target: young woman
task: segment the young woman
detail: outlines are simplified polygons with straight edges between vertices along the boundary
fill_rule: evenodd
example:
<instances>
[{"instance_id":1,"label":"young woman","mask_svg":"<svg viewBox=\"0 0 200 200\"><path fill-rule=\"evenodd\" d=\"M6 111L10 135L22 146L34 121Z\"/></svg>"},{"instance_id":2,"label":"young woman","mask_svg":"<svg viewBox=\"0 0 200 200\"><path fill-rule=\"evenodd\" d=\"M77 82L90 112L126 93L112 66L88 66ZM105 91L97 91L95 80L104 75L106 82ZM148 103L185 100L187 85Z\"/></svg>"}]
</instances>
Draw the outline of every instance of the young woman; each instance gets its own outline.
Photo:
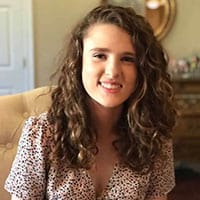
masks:
<instances>
[{"instance_id":1,"label":"young woman","mask_svg":"<svg viewBox=\"0 0 200 200\"><path fill-rule=\"evenodd\" d=\"M27 199L36 200L45 199L56 200L64 200L68 199L77 200L113 199L126 200L167 200L167 194L174 186L174 176L171 134L175 121L175 111L173 107L173 93L169 76L167 72L167 62L162 47L154 36L152 29L145 19L135 13L133 9L109 5L107 6L100 6L92 10L73 30L68 45L63 48L68 50L63 55L62 61L59 70L60 74L57 86L52 93L52 104L48 112L38 116L30 117L25 124L19 144L19 148L5 187L12 195L12 199L18 199L23 200Z\"/></svg>"}]
</instances>

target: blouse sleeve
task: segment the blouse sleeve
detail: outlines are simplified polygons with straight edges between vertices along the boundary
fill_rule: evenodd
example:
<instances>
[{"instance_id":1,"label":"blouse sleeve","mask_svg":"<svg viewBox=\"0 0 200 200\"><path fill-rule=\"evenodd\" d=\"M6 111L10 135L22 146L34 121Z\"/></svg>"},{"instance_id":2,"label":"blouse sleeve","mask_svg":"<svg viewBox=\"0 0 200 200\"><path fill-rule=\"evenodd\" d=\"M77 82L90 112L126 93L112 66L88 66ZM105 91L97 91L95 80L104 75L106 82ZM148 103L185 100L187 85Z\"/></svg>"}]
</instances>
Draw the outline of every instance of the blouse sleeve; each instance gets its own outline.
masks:
<instances>
[{"instance_id":1,"label":"blouse sleeve","mask_svg":"<svg viewBox=\"0 0 200 200\"><path fill-rule=\"evenodd\" d=\"M19 142L17 153L15 158L9 175L5 183L5 189L13 195L21 199L26 200L40 200L44 199L45 194L46 180L47 167L49 150L50 148L48 143L50 142L48 137L49 133L48 135L49 130L47 121L45 115L40 115L40 117L30 117L26 122L23 129Z\"/></svg>"},{"instance_id":2,"label":"blouse sleeve","mask_svg":"<svg viewBox=\"0 0 200 200\"><path fill-rule=\"evenodd\" d=\"M147 193L146 199L151 199L157 197L161 197L166 195L172 190L175 185L174 163L173 160L173 151L172 140L167 140L163 145L161 154L155 161L153 170L151 173L149 187Z\"/></svg>"}]
</instances>

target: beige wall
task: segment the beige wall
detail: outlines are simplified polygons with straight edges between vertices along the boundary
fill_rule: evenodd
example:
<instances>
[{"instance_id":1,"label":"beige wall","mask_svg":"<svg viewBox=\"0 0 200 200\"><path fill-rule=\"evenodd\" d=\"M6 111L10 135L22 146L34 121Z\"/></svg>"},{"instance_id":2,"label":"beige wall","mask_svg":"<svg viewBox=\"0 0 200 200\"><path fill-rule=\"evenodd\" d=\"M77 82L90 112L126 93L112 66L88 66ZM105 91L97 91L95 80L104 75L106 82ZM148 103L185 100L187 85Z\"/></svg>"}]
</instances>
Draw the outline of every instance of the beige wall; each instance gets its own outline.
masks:
<instances>
[{"instance_id":1,"label":"beige wall","mask_svg":"<svg viewBox=\"0 0 200 200\"><path fill-rule=\"evenodd\" d=\"M61 0L57 1L53 0L33 0L33 9L34 31L34 35L35 57L35 85L36 87L45 85L49 83L49 78L52 73L55 69L55 58L62 46L63 41L66 34L70 29L81 17L83 15L89 10L98 5L99 1L97 0L89 0L85 1L83 0Z\"/></svg>"},{"instance_id":2,"label":"beige wall","mask_svg":"<svg viewBox=\"0 0 200 200\"><path fill-rule=\"evenodd\" d=\"M50 74L55 70L55 66L54 62L59 50L62 46L62 42L67 32L69 32L71 27L89 10L97 5L101 0L61 0L57 1L51 0L33 0L34 35L35 47L35 79L36 87L48 84ZM164 38L162 42L164 46L168 51L170 56L177 58L190 56L194 53L200 52L200 26L198 26L200 15L199 11L200 5L200 0L177 0L177 13L175 21L172 30L168 33L167 37Z\"/></svg>"},{"instance_id":3,"label":"beige wall","mask_svg":"<svg viewBox=\"0 0 200 200\"><path fill-rule=\"evenodd\" d=\"M163 44L166 48L171 56L176 58L189 57L196 53L200 54L200 14L199 10L200 6L200 0L176 0L177 4L177 12L175 21L174 25L172 29L167 36L163 41Z\"/></svg>"}]
</instances>

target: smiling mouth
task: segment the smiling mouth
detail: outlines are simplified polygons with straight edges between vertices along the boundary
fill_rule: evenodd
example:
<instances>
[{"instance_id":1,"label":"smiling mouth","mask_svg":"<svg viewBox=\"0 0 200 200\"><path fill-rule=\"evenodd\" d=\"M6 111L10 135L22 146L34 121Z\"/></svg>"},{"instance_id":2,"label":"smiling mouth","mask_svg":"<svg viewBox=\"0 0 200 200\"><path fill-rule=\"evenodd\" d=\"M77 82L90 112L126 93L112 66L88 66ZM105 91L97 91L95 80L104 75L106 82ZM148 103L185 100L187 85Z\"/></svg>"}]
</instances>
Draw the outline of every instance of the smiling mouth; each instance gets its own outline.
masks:
<instances>
[{"instance_id":1,"label":"smiling mouth","mask_svg":"<svg viewBox=\"0 0 200 200\"><path fill-rule=\"evenodd\" d=\"M108 89L117 89L122 88L122 85L118 83L111 83L99 82L99 83L103 88Z\"/></svg>"}]
</instances>

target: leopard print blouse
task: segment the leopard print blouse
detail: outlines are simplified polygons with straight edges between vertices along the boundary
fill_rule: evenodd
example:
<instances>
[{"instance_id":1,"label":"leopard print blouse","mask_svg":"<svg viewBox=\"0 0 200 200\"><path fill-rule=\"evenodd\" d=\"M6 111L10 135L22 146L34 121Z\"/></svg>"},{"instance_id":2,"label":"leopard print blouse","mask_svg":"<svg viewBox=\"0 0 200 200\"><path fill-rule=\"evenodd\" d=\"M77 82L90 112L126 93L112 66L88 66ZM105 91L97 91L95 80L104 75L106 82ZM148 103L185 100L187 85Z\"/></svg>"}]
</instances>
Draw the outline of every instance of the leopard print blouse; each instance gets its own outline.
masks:
<instances>
[{"instance_id":1,"label":"leopard print blouse","mask_svg":"<svg viewBox=\"0 0 200 200\"><path fill-rule=\"evenodd\" d=\"M155 197L160 197L167 194L175 185L174 176L172 145L172 141L167 141L163 147L163 151L166 156L165 160L158 159L155 163L152 171L144 175L140 175L130 169L124 165L120 164L115 164L112 175L108 182L108 183L101 196L101 197L96 198L94 186L91 177L86 169L73 169L62 166L58 166L59 170L55 170L49 163L50 146L52 141L52 129L47 120L47 114L44 113L37 117L30 117L25 123L19 143L18 150L9 175L5 183L5 189L13 195L23 200L41 200L45 199L52 200L93 200L97 199L122 200L143 200Z\"/></svg>"}]
</instances>

